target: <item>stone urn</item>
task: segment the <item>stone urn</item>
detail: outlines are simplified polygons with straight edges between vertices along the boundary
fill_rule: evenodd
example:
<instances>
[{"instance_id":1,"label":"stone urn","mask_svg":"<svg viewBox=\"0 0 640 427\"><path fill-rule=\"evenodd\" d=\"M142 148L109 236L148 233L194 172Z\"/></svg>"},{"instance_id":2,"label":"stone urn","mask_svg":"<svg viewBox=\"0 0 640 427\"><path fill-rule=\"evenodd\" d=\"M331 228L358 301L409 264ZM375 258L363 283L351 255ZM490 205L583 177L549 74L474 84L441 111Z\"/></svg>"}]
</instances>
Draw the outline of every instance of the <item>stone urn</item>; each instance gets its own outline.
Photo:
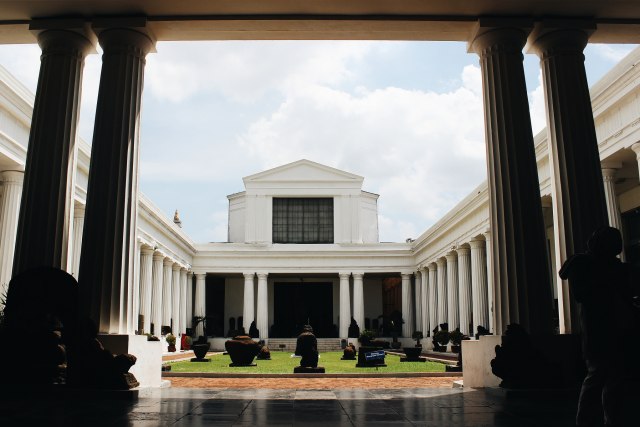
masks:
<instances>
[{"instance_id":1,"label":"stone urn","mask_svg":"<svg viewBox=\"0 0 640 427\"><path fill-rule=\"evenodd\" d=\"M210 347L210 343L207 342L206 344L193 344L192 348L197 359L204 359Z\"/></svg>"},{"instance_id":2,"label":"stone urn","mask_svg":"<svg viewBox=\"0 0 640 427\"><path fill-rule=\"evenodd\" d=\"M229 355L232 362L229 366L233 367L238 366L256 366L252 362L260 350L259 344L249 337L250 336L236 336L232 339L225 342L225 348Z\"/></svg>"}]
</instances>

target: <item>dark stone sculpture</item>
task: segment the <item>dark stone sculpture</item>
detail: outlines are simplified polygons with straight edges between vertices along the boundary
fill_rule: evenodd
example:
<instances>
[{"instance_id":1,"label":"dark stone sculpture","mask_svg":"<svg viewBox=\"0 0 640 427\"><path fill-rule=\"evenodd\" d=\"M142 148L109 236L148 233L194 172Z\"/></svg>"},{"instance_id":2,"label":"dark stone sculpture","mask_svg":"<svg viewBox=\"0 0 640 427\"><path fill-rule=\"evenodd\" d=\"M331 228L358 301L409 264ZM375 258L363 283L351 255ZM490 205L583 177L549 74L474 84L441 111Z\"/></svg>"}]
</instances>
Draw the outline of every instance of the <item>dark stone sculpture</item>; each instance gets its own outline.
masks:
<instances>
[{"instance_id":1,"label":"dark stone sculpture","mask_svg":"<svg viewBox=\"0 0 640 427\"><path fill-rule=\"evenodd\" d=\"M358 338L360 335L360 328L359 326L353 317L352 316L350 325L348 329L348 337L351 338Z\"/></svg>"},{"instance_id":2,"label":"dark stone sculpture","mask_svg":"<svg viewBox=\"0 0 640 427\"><path fill-rule=\"evenodd\" d=\"M294 373L324 373L325 371L324 367L318 367L318 361L319 357L317 347L317 340L313 332L313 328L309 325L305 325L302 333L298 336L296 346L295 354L301 357L300 366L295 368L294 369Z\"/></svg>"},{"instance_id":3,"label":"dark stone sculpture","mask_svg":"<svg viewBox=\"0 0 640 427\"><path fill-rule=\"evenodd\" d=\"M211 360L206 358L205 357L210 347L210 342L205 342L207 343L197 343L192 345L192 348L196 357L191 359L191 362L208 362Z\"/></svg>"},{"instance_id":4,"label":"dark stone sculpture","mask_svg":"<svg viewBox=\"0 0 640 427\"><path fill-rule=\"evenodd\" d=\"M343 356L342 356L341 360L356 360L356 356L357 352L355 346L351 343L349 343L345 348L343 352Z\"/></svg>"},{"instance_id":5,"label":"dark stone sculpture","mask_svg":"<svg viewBox=\"0 0 640 427\"><path fill-rule=\"evenodd\" d=\"M270 351L270 349L262 342L259 353L258 354L256 358L259 360L271 360Z\"/></svg>"},{"instance_id":6,"label":"dark stone sculpture","mask_svg":"<svg viewBox=\"0 0 640 427\"><path fill-rule=\"evenodd\" d=\"M226 336L229 337L233 337L237 335L236 325L236 321L234 317L230 317L229 320L229 328Z\"/></svg>"},{"instance_id":7,"label":"dark stone sculpture","mask_svg":"<svg viewBox=\"0 0 640 427\"><path fill-rule=\"evenodd\" d=\"M256 320L252 321L249 330L249 336L252 338L259 338L259 331L256 326Z\"/></svg>"},{"instance_id":8,"label":"dark stone sculpture","mask_svg":"<svg viewBox=\"0 0 640 427\"><path fill-rule=\"evenodd\" d=\"M231 340L225 341L225 348L229 355L232 362L229 366L231 367L248 366L255 366L257 365L252 363L260 349L259 344L249 337L250 336L236 336Z\"/></svg>"},{"instance_id":9,"label":"dark stone sculpture","mask_svg":"<svg viewBox=\"0 0 640 427\"><path fill-rule=\"evenodd\" d=\"M480 325L477 326L477 331L475 335L475 339L478 340L480 336L489 335L490 335L490 333L488 329Z\"/></svg>"},{"instance_id":10,"label":"dark stone sculpture","mask_svg":"<svg viewBox=\"0 0 640 427\"><path fill-rule=\"evenodd\" d=\"M97 339L97 329L91 320L81 317L78 312L79 291L76 279L62 270L50 267L38 267L20 273L11 280L4 312L4 322L0 329L0 343L21 343L26 336L39 347L37 352L23 352L19 362L29 369L5 369L2 380L3 384L66 384L70 386L106 389L128 389L139 385L133 374L127 372L137 359L132 355L114 355L105 349ZM3 351L0 355L0 366L15 366L15 355Z\"/></svg>"}]
</instances>

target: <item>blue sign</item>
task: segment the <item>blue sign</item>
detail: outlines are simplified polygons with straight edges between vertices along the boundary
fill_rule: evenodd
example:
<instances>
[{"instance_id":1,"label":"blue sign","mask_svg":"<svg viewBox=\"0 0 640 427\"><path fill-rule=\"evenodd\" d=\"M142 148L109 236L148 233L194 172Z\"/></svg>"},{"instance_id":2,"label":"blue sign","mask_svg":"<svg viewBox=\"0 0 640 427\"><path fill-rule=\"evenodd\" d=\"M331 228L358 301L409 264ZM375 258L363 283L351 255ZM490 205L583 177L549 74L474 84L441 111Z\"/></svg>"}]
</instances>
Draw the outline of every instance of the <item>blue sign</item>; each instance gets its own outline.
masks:
<instances>
[{"instance_id":1,"label":"blue sign","mask_svg":"<svg viewBox=\"0 0 640 427\"><path fill-rule=\"evenodd\" d=\"M385 354L384 350L376 350L378 351L365 352L365 358L367 361L374 360L384 360L385 356Z\"/></svg>"}]
</instances>

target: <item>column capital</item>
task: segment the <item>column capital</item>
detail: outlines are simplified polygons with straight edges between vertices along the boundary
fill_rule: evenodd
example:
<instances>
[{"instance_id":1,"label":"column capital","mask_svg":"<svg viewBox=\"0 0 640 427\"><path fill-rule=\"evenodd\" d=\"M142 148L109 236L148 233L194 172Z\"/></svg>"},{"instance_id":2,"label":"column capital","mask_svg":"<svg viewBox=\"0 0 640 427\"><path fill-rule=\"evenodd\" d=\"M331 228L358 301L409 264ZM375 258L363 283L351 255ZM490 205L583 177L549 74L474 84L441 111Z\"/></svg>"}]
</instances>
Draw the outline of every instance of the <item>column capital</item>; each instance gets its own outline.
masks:
<instances>
[{"instance_id":1,"label":"column capital","mask_svg":"<svg viewBox=\"0 0 640 427\"><path fill-rule=\"evenodd\" d=\"M354 280L359 279L363 279L364 275L364 272L355 272L353 273L352 273Z\"/></svg>"},{"instance_id":2,"label":"column capital","mask_svg":"<svg viewBox=\"0 0 640 427\"><path fill-rule=\"evenodd\" d=\"M30 22L29 29L37 37L38 43L42 50L53 49L57 51L69 51L76 50L83 56L93 53L97 53L96 47L97 43L97 38L95 34L83 19L55 19L48 18L44 19L35 19Z\"/></svg>"},{"instance_id":3,"label":"column capital","mask_svg":"<svg viewBox=\"0 0 640 427\"><path fill-rule=\"evenodd\" d=\"M416 277L416 278L421 276L422 274L422 272L419 266L414 273L414 274Z\"/></svg>"},{"instance_id":4,"label":"column capital","mask_svg":"<svg viewBox=\"0 0 640 427\"><path fill-rule=\"evenodd\" d=\"M194 272L190 270L187 271L187 276L188 278L192 278L194 276Z\"/></svg>"},{"instance_id":5,"label":"column capital","mask_svg":"<svg viewBox=\"0 0 640 427\"><path fill-rule=\"evenodd\" d=\"M156 261L160 261L164 260L165 256L164 254L156 250L155 250L153 254L153 260Z\"/></svg>"},{"instance_id":6,"label":"column capital","mask_svg":"<svg viewBox=\"0 0 640 427\"><path fill-rule=\"evenodd\" d=\"M461 246L456 249L458 256L463 255L469 255L470 253L470 247L462 246Z\"/></svg>"},{"instance_id":7,"label":"column capital","mask_svg":"<svg viewBox=\"0 0 640 427\"><path fill-rule=\"evenodd\" d=\"M437 259L435 263L436 263L438 267L444 267L446 263L446 259L444 257L440 257L442 258Z\"/></svg>"},{"instance_id":8,"label":"column capital","mask_svg":"<svg viewBox=\"0 0 640 427\"><path fill-rule=\"evenodd\" d=\"M253 272L250 273L246 272L241 273L243 274L245 280L252 279L255 277L255 273Z\"/></svg>"},{"instance_id":9,"label":"column capital","mask_svg":"<svg viewBox=\"0 0 640 427\"><path fill-rule=\"evenodd\" d=\"M468 52L475 52L481 57L491 53L497 50L506 52L521 53L529 33L534 26L533 21L529 19L513 18L506 19L502 18L480 18L476 24L468 44Z\"/></svg>"},{"instance_id":10,"label":"column capital","mask_svg":"<svg viewBox=\"0 0 640 427\"><path fill-rule=\"evenodd\" d=\"M267 272L257 272L256 274L259 280L266 280L268 277L269 273Z\"/></svg>"},{"instance_id":11,"label":"column capital","mask_svg":"<svg viewBox=\"0 0 640 427\"><path fill-rule=\"evenodd\" d=\"M550 56L569 54L582 53L588 42L589 37L596 29L596 23L592 20L568 19L545 19L537 23L529 36L526 48L527 53L535 53L544 60Z\"/></svg>"},{"instance_id":12,"label":"column capital","mask_svg":"<svg viewBox=\"0 0 640 427\"><path fill-rule=\"evenodd\" d=\"M205 280L207 275L206 273L199 272L195 272L194 275L195 275L197 280Z\"/></svg>"},{"instance_id":13,"label":"column capital","mask_svg":"<svg viewBox=\"0 0 640 427\"><path fill-rule=\"evenodd\" d=\"M181 266L180 270L181 272L181 274L186 274L188 270L185 266Z\"/></svg>"},{"instance_id":14,"label":"column capital","mask_svg":"<svg viewBox=\"0 0 640 427\"><path fill-rule=\"evenodd\" d=\"M348 280L351 275L351 273L349 272L339 272L338 274L340 279L343 280Z\"/></svg>"},{"instance_id":15,"label":"column capital","mask_svg":"<svg viewBox=\"0 0 640 427\"><path fill-rule=\"evenodd\" d=\"M437 263L438 262L434 261L428 264L429 271L430 270L436 270L437 268Z\"/></svg>"},{"instance_id":16,"label":"column capital","mask_svg":"<svg viewBox=\"0 0 640 427\"><path fill-rule=\"evenodd\" d=\"M24 178L24 172L16 170L7 170L0 172L0 181L7 183L23 184Z\"/></svg>"},{"instance_id":17,"label":"column capital","mask_svg":"<svg viewBox=\"0 0 640 427\"><path fill-rule=\"evenodd\" d=\"M447 262L453 262L457 261L457 253L454 251L451 252L446 254L445 257Z\"/></svg>"},{"instance_id":18,"label":"column capital","mask_svg":"<svg viewBox=\"0 0 640 427\"><path fill-rule=\"evenodd\" d=\"M152 256L154 254L154 250L153 247L151 247L145 244L142 244L140 248L140 252L144 255L148 256Z\"/></svg>"},{"instance_id":19,"label":"column capital","mask_svg":"<svg viewBox=\"0 0 640 427\"><path fill-rule=\"evenodd\" d=\"M640 142L636 142L630 146L630 149L636 153L636 155L640 161Z\"/></svg>"},{"instance_id":20,"label":"column capital","mask_svg":"<svg viewBox=\"0 0 640 427\"><path fill-rule=\"evenodd\" d=\"M173 262L172 266L172 270L175 271L179 271L182 267L179 263L175 262Z\"/></svg>"},{"instance_id":21,"label":"column capital","mask_svg":"<svg viewBox=\"0 0 640 427\"><path fill-rule=\"evenodd\" d=\"M413 272L401 272L400 274L402 279L405 280L405 279L410 280L410 279L413 274Z\"/></svg>"},{"instance_id":22,"label":"column capital","mask_svg":"<svg viewBox=\"0 0 640 427\"><path fill-rule=\"evenodd\" d=\"M150 29L147 23L147 18L143 16L138 17L116 18L100 18L93 21L92 27L93 31L97 34L100 44L105 50L109 49L122 50L129 46L133 45L141 49L144 56L150 52L155 52L155 46L156 38Z\"/></svg>"},{"instance_id":23,"label":"column capital","mask_svg":"<svg viewBox=\"0 0 640 427\"><path fill-rule=\"evenodd\" d=\"M474 238L469 242L471 250L472 249L480 249L485 247L486 242L487 241L479 238Z\"/></svg>"}]
</instances>

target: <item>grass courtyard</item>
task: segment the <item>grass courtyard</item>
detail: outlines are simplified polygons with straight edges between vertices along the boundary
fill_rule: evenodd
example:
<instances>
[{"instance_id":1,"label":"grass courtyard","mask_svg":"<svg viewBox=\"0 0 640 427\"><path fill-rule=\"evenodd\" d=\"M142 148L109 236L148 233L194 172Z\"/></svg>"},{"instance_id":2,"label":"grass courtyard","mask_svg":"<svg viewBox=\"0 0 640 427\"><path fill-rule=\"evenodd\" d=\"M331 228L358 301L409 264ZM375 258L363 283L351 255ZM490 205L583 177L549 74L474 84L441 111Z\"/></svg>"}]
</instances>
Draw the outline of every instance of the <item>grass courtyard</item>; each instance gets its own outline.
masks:
<instances>
[{"instance_id":1,"label":"grass courtyard","mask_svg":"<svg viewBox=\"0 0 640 427\"><path fill-rule=\"evenodd\" d=\"M291 353L271 351L271 360L253 360L257 367L228 367L231 362L229 356L221 354L207 355L211 362L193 362L189 361L167 362L165 364L171 365L171 372L232 373L283 374L291 374L295 366L299 366L300 358L291 358ZM319 366L324 366L327 373L372 373L381 372L385 373L426 372L445 372L445 365L437 362L400 362L400 356L387 354L385 360L387 367L375 368L355 368L356 360L340 360L343 352L324 352L320 354Z\"/></svg>"}]
</instances>

